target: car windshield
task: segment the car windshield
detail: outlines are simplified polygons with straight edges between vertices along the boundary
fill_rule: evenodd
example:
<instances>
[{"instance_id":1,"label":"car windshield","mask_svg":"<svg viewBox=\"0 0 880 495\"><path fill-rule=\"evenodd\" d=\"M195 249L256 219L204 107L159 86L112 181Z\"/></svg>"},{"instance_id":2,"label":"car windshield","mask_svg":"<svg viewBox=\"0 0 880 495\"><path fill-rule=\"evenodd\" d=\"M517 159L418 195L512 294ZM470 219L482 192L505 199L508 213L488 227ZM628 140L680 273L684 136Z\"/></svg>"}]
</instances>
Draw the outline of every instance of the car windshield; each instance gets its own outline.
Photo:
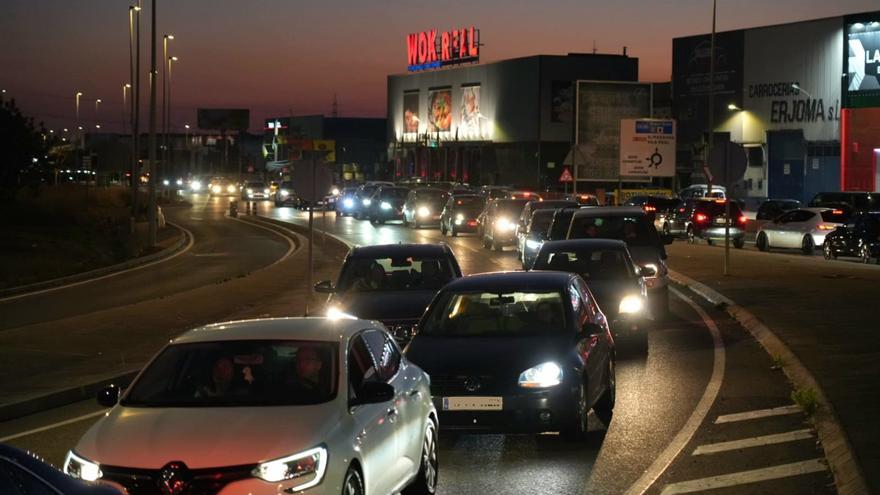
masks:
<instances>
[{"instance_id":1,"label":"car windshield","mask_svg":"<svg viewBox=\"0 0 880 495\"><path fill-rule=\"evenodd\" d=\"M701 201L697 207L697 211L711 216L722 215L726 213L727 201ZM740 215L741 211L739 207L736 203L730 202L730 208L731 216L736 217Z\"/></svg>"},{"instance_id":2,"label":"car windshield","mask_svg":"<svg viewBox=\"0 0 880 495\"><path fill-rule=\"evenodd\" d=\"M286 181L281 183L280 188L285 189L292 189L293 187L293 183L288 181Z\"/></svg>"},{"instance_id":3,"label":"car windshield","mask_svg":"<svg viewBox=\"0 0 880 495\"><path fill-rule=\"evenodd\" d=\"M525 204L530 201L526 199L511 199L509 200L499 200L497 204L497 214L505 214L517 216L520 214Z\"/></svg>"},{"instance_id":4,"label":"car windshield","mask_svg":"<svg viewBox=\"0 0 880 495\"><path fill-rule=\"evenodd\" d=\"M258 182L250 182L252 183L248 183L246 187L248 188L255 189L264 189L265 187L266 186L262 183Z\"/></svg>"},{"instance_id":5,"label":"car windshield","mask_svg":"<svg viewBox=\"0 0 880 495\"><path fill-rule=\"evenodd\" d=\"M559 292L482 292L450 293L443 294L432 306L421 333L438 337L481 337L485 338L539 336L564 333L566 329L565 307L564 300Z\"/></svg>"},{"instance_id":6,"label":"car windshield","mask_svg":"<svg viewBox=\"0 0 880 495\"><path fill-rule=\"evenodd\" d=\"M243 340L192 343L169 345L150 363L125 396L122 405L136 407L208 407L310 405L328 402L337 394L337 342L285 340Z\"/></svg>"},{"instance_id":7,"label":"car windshield","mask_svg":"<svg viewBox=\"0 0 880 495\"><path fill-rule=\"evenodd\" d=\"M409 191L404 188L395 188L391 189L383 189L381 192L381 197L384 199L399 199L401 200L405 198Z\"/></svg>"},{"instance_id":8,"label":"car windshield","mask_svg":"<svg viewBox=\"0 0 880 495\"><path fill-rule=\"evenodd\" d=\"M554 217L548 230L549 235L548 236L549 240L558 240L565 239L575 210L570 210L566 210L558 211Z\"/></svg>"},{"instance_id":9,"label":"car windshield","mask_svg":"<svg viewBox=\"0 0 880 495\"><path fill-rule=\"evenodd\" d=\"M454 200L454 208L458 210L473 210L482 208L483 204L483 199L477 196L471 196L467 197L456 197Z\"/></svg>"},{"instance_id":10,"label":"car windshield","mask_svg":"<svg viewBox=\"0 0 880 495\"><path fill-rule=\"evenodd\" d=\"M438 189L425 189L417 192L417 201L433 202L435 203L441 201L449 194L442 190Z\"/></svg>"},{"instance_id":11,"label":"car windshield","mask_svg":"<svg viewBox=\"0 0 880 495\"><path fill-rule=\"evenodd\" d=\"M830 210L822 211L821 215L823 222L836 223L846 223L849 219L850 215L846 211L839 209Z\"/></svg>"},{"instance_id":12,"label":"car windshield","mask_svg":"<svg viewBox=\"0 0 880 495\"><path fill-rule=\"evenodd\" d=\"M370 292L416 290L438 290L455 277L455 271L449 258L403 256L392 258L352 258L344 265L339 279L338 288L339 292Z\"/></svg>"},{"instance_id":13,"label":"car windshield","mask_svg":"<svg viewBox=\"0 0 880 495\"><path fill-rule=\"evenodd\" d=\"M550 226L555 212L554 210L539 210L533 213L531 222L530 231L533 232L538 232L545 233Z\"/></svg>"},{"instance_id":14,"label":"car windshield","mask_svg":"<svg viewBox=\"0 0 880 495\"><path fill-rule=\"evenodd\" d=\"M604 280L627 279L634 276L633 268L624 251L620 249L579 249L575 250L550 251L546 250L541 251L533 266L534 270L549 270L569 272L580 274L585 280Z\"/></svg>"},{"instance_id":15,"label":"car windshield","mask_svg":"<svg viewBox=\"0 0 880 495\"><path fill-rule=\"evenodd\" d=\"M618 215L607 215L603 216L584 216L573 218L568 238L573 239L593 238L622 240L631 246L656 246L660 245L659 237L651 222L643 215L636 216Z\"/></svg>"},{"instance_id":16,"label":"car windshield","mask_svg":"<svg viewBox=\"0 0 880 495\"><path fill-rule=\"evenodd\" d=\"M647 204L654 207L658 211L668 211L673 209L677 207L680 203L680 199L670 198L652 198L647 201Z\"/></svg>"}]
</instances>

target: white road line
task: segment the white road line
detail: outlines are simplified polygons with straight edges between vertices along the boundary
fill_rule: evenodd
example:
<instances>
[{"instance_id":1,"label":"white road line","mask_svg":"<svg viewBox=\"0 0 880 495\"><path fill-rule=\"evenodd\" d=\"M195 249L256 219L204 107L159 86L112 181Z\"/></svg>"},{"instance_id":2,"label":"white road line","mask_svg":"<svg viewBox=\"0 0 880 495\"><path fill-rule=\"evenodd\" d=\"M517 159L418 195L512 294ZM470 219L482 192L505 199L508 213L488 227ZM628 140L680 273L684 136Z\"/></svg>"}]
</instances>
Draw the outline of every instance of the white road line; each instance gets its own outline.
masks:
<instances>
[{"instance_id":1,"label":"white road line","mask_svg":"<svg viewBox=\"0 0 880 495\"><path fill-rule=\"evenodd\" d=\"M105 275L76 282L12 296L0 298L0 302L4 302L56 291L68 288L86 284L113 277L152 266L169 261L183 254L191 249L194 243L194 236L191 231L177 224L170 222L166 222L180 229L187 234L189 241L185 247L172 255L168 257L130 268Z\"/></svg>"},{"instance_id":2,"label":"white road line","mask_svg":"<svg viewBox=\"0 0 880 495\"><path fill-rule=\"evenodd\" d=\"M683 450L707 415L719 392L724 376L726 357L723 340L716 324L704 310L681 292L670 287L670 291L693 308L701 318L711 334L714 344L714 360L712 374L701 398L685 424L672 440L642 475L624 494L629 495L640 495L645 493L663 473L669 466L678 454Z\"/></svg>"},{"instance_id":3,"label":"white road line","mask_svg":"<svg viewBox=\"0 0 880 495\"><path fill-rule=\"evenodd\" d=\"M767 435L731 441L702 445L697 447L694 451L692 455L696 456L754 447L770 445L814 438L812 432L808 429L802 429L784 433Z\"/></svg>"},{"instance_id":4,"label":"white road line","mask_svg":"<svg viewBox=\"0 0 880 495\"><path fill-rule=\"evenodd\" d=\"M774 408L766 409L723 415L719 416L714 423L719 424L755 419L800 413L801 411L800 407L796 405L790 405Z\"/></svg>"},{"instance_id":5,"label":"white road line","mask_svg":"<svg viewBox=\"0 0 880 495\"><path fill-rule=\"evenodd\" d=\"M268 268L276 265L287 259L296 249L296 245L292 239L277 230L283 230L295 236L295 233L282 227L273 225L274 229L263 225L264 221L259 223L246 221L236 217L226 216L229 218L250 226L262 229L271 232L287 241L289 247L286 253L281 257L265 267L261 268L262 269Z\"/></svg>"},{"instance_id":6,"label":"white road line","mask_svg":"<svg viewBox=\"0 0 880 495\"><path fill-rule=\"evenodd\" d=\"M661 495L671 495L698 492L784 478L826 471L827 467L819 458L811 460L740 472L676 483L668 485L662 490Z\"/></svg>"},{"instance_id":7,"label":"white road line","mask_svg":"<svg viewBox=\"0 0 880 495\"><path fill-rule=\"evenodd\" d=\"M0 438L0 443L6 443L13 440L60 427L93 418L107 413L110 409L106 409L66 420L41 427Z\"/></svg>"}]
</instances>

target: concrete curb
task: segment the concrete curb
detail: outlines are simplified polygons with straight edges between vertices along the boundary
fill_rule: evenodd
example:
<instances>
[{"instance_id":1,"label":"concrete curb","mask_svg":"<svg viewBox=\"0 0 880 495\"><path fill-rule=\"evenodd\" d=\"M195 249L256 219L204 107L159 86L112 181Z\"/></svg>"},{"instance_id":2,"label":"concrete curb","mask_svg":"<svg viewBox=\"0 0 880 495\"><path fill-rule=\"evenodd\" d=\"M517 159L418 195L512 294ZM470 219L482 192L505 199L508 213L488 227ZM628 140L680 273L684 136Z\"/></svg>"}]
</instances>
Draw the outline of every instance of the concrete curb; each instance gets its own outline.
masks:
<instances>
[{"instance_id":1,"label":"concrete curb","mask_svg":"<svg viewBox=\"0 0 880 495\"><path fill-rule=\"evenodd\" d=\"M176 253L186 245L188 236L185 230L172 222L166 223L179 231L179 238L174 245L152 254L132 259L128 261L96 269L67 276L17 287L13 287L0 290L0 299L8 297L25 295L30 292L38 291L73 283L87 281L92 278L101 277L119 271L130 269L168 257Z\"/></svg>"},{"instance_id":2,"label":"concrete curb","mask_svg":"<svg viewBox=\"0 0 880 495\"><path fill-rule=\"evenodd\" d=\"M818 398L819 406L813 418L825 455L834 478L837 490L840 495L862 495L870 493L867 482L846 434L835 413L832 405L821 388L818 382L798 358L779 337L756 316L746 309L713 289L680 273L669 269L669 276L672 281L688 288L715 306L720 306L750 332L770 356L781 358L784 363L783 370L788 378L798 389L814 389Z\"/></svg>"}]
</instances>

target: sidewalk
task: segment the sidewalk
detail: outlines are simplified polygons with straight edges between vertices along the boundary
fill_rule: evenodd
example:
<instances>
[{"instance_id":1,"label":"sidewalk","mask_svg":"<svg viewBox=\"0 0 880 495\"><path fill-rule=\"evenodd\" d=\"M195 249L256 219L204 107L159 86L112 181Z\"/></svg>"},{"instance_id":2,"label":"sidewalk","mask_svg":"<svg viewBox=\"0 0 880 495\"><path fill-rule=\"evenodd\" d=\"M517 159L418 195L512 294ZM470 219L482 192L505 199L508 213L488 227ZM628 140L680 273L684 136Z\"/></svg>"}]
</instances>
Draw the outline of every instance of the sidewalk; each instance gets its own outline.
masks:
<instances>
[{"instance_id":1,"label":"sidewalk","mask_svg":"<svg viewBox=\"0 0 880 495\"><path fill-rule=\"evenodd\" d=\"M42 397L63 390L77 389L113 376L121 376L141 367L171 338L190 328L217 321L262 317L299 316L304 314L307 294L305 277L307 259L304 238L297 236L299 249L281 263L255 271L247 276L177 294L173 296L70 318L16 328L0 332L0 412L12 410L9 405L24 402L39 403ZM316 279L334 278L347 250L337 244L328 242L327 246L316 248Z\"/></svg>"},{"instance_id":2,"label":"sidewalk","mask_svg":"<svg viewBox=\"0 0 880 495\"><path fill-rule=\"evenodd\" d=\"M876 337L880 322L877 317L877 297L880 293L880 268L843 261L832 262L790 254L762 253L751 251L732 250L731 276L725 277L721 274L723 249L677 243L668 248L670 268L715 290L752 313L776 334L814 376L831 403L858 458L859 463L872 491L880 494L880 429L876 425L876 419L880 413L880 340Z\"/></svg>"}]
</instances>

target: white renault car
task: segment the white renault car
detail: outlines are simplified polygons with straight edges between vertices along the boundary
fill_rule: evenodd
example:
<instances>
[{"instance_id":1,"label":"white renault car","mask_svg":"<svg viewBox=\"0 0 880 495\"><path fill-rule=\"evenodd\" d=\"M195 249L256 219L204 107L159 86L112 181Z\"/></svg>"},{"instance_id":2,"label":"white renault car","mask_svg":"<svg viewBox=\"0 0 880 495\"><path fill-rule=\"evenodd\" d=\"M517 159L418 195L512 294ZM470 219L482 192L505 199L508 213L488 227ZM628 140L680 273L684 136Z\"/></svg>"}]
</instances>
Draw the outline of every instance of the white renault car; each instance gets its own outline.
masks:
<instances>
[{"instance_id":1,"label":"white renault car","mask_svg":"<svg viewBox=\"0 0 880 495\"><path fill-rule=\"evenodd\" d=\"M773 248L785 248L800 249L804 254L813 255L815 248L822 246L827 234L846 222L846 215L843 210L828 208L803 208L789 211L771 221L764 223L757 232L756 241L756 247L763 252Z\"/></svg>"},{"instance_id":2,"label":"white renault car","mask_svg":"<svg viewBox=\"0 0 880 495\"><path fill-rule=\"evenodd\" d=\"M438 481L437 415L431 399L428 375L401 355L398 346L379 322L342 318L281 318L220 323L194 329L175 339L159 352L121 396L118 388L108 387L99 393L99 402L113 408L92 426L66 458L63 470L73 477L110 484L132 495L143 493L179 494L202 493L235 494L354 494L434 493Z\"/></svg>"}]
</instances>

